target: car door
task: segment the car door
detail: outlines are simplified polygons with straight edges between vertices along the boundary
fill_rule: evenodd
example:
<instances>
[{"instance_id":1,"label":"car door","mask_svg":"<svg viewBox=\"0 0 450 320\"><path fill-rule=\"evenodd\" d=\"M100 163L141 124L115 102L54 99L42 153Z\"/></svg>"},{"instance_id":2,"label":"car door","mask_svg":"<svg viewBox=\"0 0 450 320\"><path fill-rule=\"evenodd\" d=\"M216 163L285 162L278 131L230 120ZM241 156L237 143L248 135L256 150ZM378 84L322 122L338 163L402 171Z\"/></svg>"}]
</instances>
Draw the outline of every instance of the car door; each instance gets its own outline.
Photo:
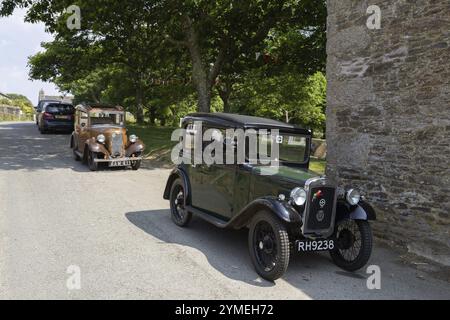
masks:
<instances>
[{"instance_id":1,"label":"car door","mask_svg":"<svg viewBox=\"0 0 450 320\"><path fill-rule=\"evenodd\" d=\"M88 122L88 114L82 111L78 111L77 113L75 127L75 131L74 136L75 134L76 140L77 150L83 153L86 140L89 139Z\"/></svg>"},{"instance_id":2,"label":"car door","mask_svg":"<svg viewBox=\"0 0 450 320\"><path fill-rule=\"evenodd\" d=\"M224 219L228 220L233 216L234 204L234 188L236 173L236 165L232 164L228 165L224 164L215 164L207 165L204 163L197 166L192 170L194 176L192 188L193 198L192 198L194 206L219 216ZM202 152L204 149L210 142L204 142ZM203 132L211 128L203 127ZM220 130L223 136L224 136L224 130ZM223 145L223 149L225 149L225 145Z\"/></svg>"}]
</instances>

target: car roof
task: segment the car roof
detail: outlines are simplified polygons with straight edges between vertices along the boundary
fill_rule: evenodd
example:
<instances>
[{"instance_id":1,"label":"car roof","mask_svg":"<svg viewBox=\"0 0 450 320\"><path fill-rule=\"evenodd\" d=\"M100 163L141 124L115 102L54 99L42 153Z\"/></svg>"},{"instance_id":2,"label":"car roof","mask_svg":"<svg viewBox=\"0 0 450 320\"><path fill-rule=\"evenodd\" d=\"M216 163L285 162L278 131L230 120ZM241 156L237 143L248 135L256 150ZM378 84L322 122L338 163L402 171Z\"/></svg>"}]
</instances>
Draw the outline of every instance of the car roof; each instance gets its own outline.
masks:
<instances>
[{"instance_id":1,"label":"car roof","mask_svg":"<svg viewBox=\"0 0 450 320\"><path fill-rule=\"evenodd\" d=\"M101 110L120 111L124 111L123 107L118 105L114 106L115 105L99 104L81 104L76 106L76 109L79 110L86 112L90 112L94 110Z\"/></svg>"},{"instance_id":2,"label":"car roof","mask_svg":"<svg viewBox=\"0 0 450 320\"><path fill-rule=\"evenodd\" d=\"M291 124L275 120L259 117L244 115L225 113L193 113L186 116L183 120L183 122L189 121L189 120L206 122L208 123L226 127L241 128L250 129L271 128L283 130L288 131L294 131L303 134L311 134L311 130L302 128L298 126Z\"/></svg>"}]
</instances>

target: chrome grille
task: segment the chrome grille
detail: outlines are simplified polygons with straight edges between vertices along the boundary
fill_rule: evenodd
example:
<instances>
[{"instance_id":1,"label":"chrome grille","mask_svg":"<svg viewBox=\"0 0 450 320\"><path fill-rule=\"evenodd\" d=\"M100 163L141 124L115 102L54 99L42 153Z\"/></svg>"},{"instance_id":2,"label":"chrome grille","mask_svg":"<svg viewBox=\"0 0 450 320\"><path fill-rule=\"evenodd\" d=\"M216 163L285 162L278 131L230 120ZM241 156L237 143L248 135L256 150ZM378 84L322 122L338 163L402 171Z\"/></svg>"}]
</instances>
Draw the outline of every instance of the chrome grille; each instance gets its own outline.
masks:
<instances>
[{"instance_id":1,"label":"chrome grille","mask_svg":"<svg viewBox=\"0 0 450 320\"><path fill-rule=\"evenodd\" d=\"M123 147L123 139L122 134L116 134L118 133L114 134L113 133L111 140L111 156L113 157L117 157L122 155Z\"/></svg>"}]
</instances>

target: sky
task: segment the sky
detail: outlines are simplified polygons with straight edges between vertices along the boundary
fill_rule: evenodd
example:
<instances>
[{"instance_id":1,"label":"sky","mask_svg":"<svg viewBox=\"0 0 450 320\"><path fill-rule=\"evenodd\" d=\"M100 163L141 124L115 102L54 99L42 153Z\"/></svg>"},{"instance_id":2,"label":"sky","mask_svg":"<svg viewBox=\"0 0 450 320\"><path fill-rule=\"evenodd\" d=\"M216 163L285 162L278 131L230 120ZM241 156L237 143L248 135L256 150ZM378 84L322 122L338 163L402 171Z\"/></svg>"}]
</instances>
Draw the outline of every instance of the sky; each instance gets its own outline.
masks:
<instances>
[{"instance_id":1,"label":"sky","mask_svg":"<svg viewBox=\"0 0 450 320\"><path fill-rule=\"evenodd\" d=\"M35 81L29 80L28 57L38 52L44 50L40 47L41 42L47 42L52 40L52 36L45 32L45 28L43 24L37 24L25 23L23 18L25 14L25 10L16 10L12 16L5 18L0 16L0 92L5 93L16 93L25 95L36 105L37 103L39 90L43 88L47 95L60 95L58 89L52 84L39 81Z\"/></svg>"}]
</instances>

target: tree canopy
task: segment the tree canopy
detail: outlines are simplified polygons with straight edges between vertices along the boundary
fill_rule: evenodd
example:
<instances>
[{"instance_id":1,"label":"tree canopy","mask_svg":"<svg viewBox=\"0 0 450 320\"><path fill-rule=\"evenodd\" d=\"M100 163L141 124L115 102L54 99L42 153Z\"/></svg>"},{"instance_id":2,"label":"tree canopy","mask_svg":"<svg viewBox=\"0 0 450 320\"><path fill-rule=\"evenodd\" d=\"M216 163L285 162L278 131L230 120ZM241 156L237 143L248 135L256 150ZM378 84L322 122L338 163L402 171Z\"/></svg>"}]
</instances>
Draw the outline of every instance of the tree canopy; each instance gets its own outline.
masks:
<instances>
[{"instance_id":1,"label":"tree canopy","mask_svg":"<svg viewBox=\"0 0 450 320\"><path fill-rule=\"evenodd\" d=\"M206 112L213 110L232 111L269 116L319 128L323 126L324 90L325 83L319 74L325 69L326 17L326 0L262 0L248 1L226 0L141 0L127 1L105 0L90 1L86 0L3 0L0 9L0 15L9 15L18 7L27 9L26 21L43 22L55 41L43 44L45 51L32 56L29 61L31 78L54 82L60 89L74 94L77 101L98 101L122 104L135 114L139 123L145 121L166 123L170 117L180 115L180 110L196 110ZM69 29L66 22L72 15L66 9L74 3L81 9L81 29Z\"/></svg>"}]
</instances>

